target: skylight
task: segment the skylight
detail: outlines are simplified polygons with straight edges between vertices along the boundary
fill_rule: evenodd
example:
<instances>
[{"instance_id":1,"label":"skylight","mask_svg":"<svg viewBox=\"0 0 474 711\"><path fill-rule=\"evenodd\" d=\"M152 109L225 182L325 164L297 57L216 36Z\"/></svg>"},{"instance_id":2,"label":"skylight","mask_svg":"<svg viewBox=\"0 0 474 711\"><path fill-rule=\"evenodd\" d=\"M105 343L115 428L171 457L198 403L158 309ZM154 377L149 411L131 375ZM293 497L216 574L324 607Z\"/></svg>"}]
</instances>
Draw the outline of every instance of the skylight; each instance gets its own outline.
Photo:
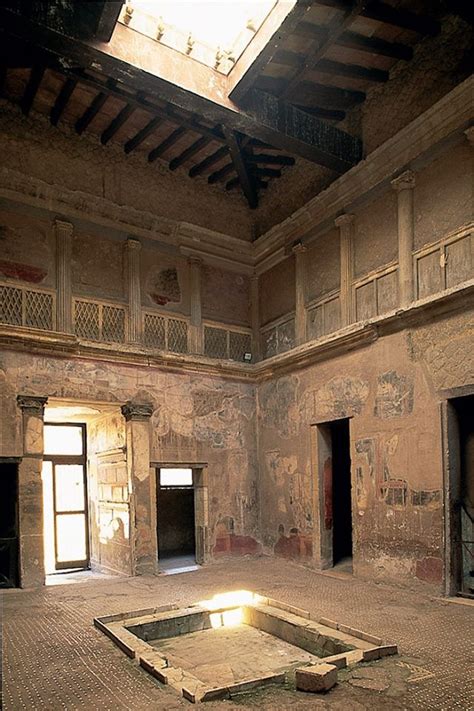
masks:
<instances>
[{"instance_id":1,"label":"skylight","mask_svg":"<svg viewBox=\"0 0 474 711\"><path fill-rule=\"evenodd\" d=\"M185 54L227 75L237 60L254 36L275 4L277 0L128 0L120 15L120 21L132 29Z\"/></svg>"}]
</instances>

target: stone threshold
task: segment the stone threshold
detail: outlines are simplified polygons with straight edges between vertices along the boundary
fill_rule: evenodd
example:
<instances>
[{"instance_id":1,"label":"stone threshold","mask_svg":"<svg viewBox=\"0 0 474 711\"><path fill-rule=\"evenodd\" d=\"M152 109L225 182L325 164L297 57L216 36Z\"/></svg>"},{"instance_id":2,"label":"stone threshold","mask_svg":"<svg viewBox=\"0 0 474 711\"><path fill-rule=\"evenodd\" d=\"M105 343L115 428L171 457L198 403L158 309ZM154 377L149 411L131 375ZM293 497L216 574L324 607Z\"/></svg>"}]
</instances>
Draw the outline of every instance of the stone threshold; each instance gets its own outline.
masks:
<instances>
[{"instance_id":1,"label":"stone threshold","mask_svg":"<svg viewBox=\"0 0 474 711\"><path fill-rule=\"evenodd\" d=\"M464 310L474 303L474 278L457 286L413 303L404 309L397 309L366 321L356 323L327 336L305 343L286 352L253 364L247 364L213 359L200 355L184 355L167 352L155 352L133 345L89 342L81 340L75 335L20 326L0 324L0 347L11 350L60 357L70 357L111 362L124 365L165 369L171 372L184 372L249 382L260 382L313 364L371 344L381 337L407 328L420 326L426 322L456 311Z\"/></svg>"},{"instance_id":2,"label":"stone threshold","mask_svg":"<svg viewBox=\"0 0 474 711\"><path fill-rule=\"evenodd\" d=\"M397 644L384 644L381 638L326 618L313 619L308 611L247 591L239 591L235 593L225 593L211 600L180 608L173 604L161 607L133 611L94 618L94 625L114 642L127 656L160 682L172 687L185 698L193 703L218 699L229 699L237 694L270 684L286 684L288 672L266 673L231 684L222 685L205 683L184 668L171 666L165 655L149 642L175 638L182 635L208 630L217 626L226 626L226 613L238 613L238 624L251 626L313 655L336 671L351 665L377 660L398 653ZM319 665L310 663L300 668L309 671Z\"/></svg>"}]
</instances>

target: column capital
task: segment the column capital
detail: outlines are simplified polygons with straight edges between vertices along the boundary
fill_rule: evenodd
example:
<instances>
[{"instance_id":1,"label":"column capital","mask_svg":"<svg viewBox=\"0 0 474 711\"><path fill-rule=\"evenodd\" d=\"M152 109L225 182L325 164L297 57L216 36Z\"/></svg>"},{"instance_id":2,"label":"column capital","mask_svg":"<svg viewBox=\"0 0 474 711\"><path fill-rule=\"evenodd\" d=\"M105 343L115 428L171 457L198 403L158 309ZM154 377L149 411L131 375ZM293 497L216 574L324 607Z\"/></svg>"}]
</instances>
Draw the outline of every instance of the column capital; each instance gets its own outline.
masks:
<instances>
[{"instance_id":1,"label":"column capital","mask_svg":"<svg viewBox=\"0 0 474 711\"><path fill-rule=\"evenodd\" d=\"M59 219L54 219L54 226L57 233L65 235L72 235L74 231L74 226L72 223Z\"/></svg>"},{"instance_id":2,"label":"column capital","mask_svg":"<svg viewBox=\"0 0 474 711\"><path fill-rule=\"evenodd\" d=\"M473 148L474 146L474 125L472 125L464 131L464 133L468 141Z\"/></svg>"},{"instance_id":3,"label":"column capital","mask_svg":"<svg viewBox=\"0 0 474 711\"><path fill-rule=\"evenodd\" d=\"M140 251L142 247L142 246L141 242L137 239L133 238L127 238L126 243L127 248L133 251Z\"/></svg>"},{"instance_id":4,"label":"column capital","mask_svg":"<svg viewBox=\"0 0 474 711\"><path fill-rule=\"evenodd\" d=\"M188 264L191 266L195 265L200 267L203 263L203 259L199 256L191 255L192 256L188 256Z\"/></svg>"},{"instance_id":5,"label":"column capital","mask_svg":"<svg viewBox=\"0 0 474 711\"><path fill-rule=\"evenodd\" d=\"M355 214L345 213L340 215L336 218L334 222L336 227L340 228L345 226L347 225L351 225L354 223L355 219Z\"/></svg>"},{"instance_id":6,"label":"column capital","mask_svg":"<svg viewBox=\"0 0 474 711\"><path fill-rule=\"evenodd\" d=\"M394 189L399 192L404 190L411 189L415 188L415 174L412 170L407 170L401 174L391 181L391 184Z\"/></svg>"},{"instance_id":7,"label":"column capital","mask_svg":"<svg viewBox=\"0 0 474 711\"><path fill-rule=\"evenodd\" d=\"M121 406L121 412L127 422L132 421L148 421L151 417L153 413L153 405L150 403L139 403L131 401L127 401L124 405Z\"/></svg>"},{"instance_id":8,"label":"column capital","mask_svg":"<svg viewBox=\"0 0 474 711\"><path fill-rule=\"evenodd\" d=\"M295 255L303 253L307 251L307 247L300 241L297 241L292 247L292 251Z\"/></svg>"},{"instance_id":9,"label":"column capital","mask_svg":"<svg viewBox=\"0 0 474 711\"><path fill-rule=\"evenodd\" d=\"M18 394L17 397L17 402L18 406L22 409L23 413L26 414L42 417L44 416L44 409L49 397Z\"/></svg>"}]
</instances>

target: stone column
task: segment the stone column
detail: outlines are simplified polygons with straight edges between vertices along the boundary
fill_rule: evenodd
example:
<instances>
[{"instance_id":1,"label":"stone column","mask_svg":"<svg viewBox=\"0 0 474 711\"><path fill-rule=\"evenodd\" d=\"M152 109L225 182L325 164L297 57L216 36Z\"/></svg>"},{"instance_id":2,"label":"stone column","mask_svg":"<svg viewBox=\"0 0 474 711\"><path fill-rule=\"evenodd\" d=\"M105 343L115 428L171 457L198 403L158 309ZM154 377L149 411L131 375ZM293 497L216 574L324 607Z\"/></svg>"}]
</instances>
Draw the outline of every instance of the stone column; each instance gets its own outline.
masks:
<instances>
[{"instance_id":1,"label":"stone column","mask_svg":"<svg viewBox=\"0 0 474 711\"><path fill-rule=\"evenodd\" d=\"M306 247L301 243L297 243L292 250L295 256L295 341L296 345L300 345L306 341L307 321L307 314L305 302L306 300L306 272L307 274L305 258Z\"/></svg>"},{"instance_id":2,"label":"stone column","mask_svg":"<svg viewBox=\"0 0 474 711\"><path fill-rule=\"evenodd\" d=\"M190 309L191 307L189 338L189 353L203 354L203 334L202 319L201 296L201 273L202 259L195 257L190 257L188 261L190 272Z\"/></svg>"},{"instance_id":3,"label":"stone column","mask_svg":"<svg viewBox=\"0 0 474 711\"><path fill-rule=\"evenodd\" d=\"M398 201L398 272L399 294L399 305L406 308L414 299L413 249L414 243L414 195L415 177L414 172L407 170L391 182L393 188L397 191Z\"/></svg>"},{"instance_id":4,"label":"stone column","mask_svg":"<svg viewBox=\"0 0 474 711\"><path fill-rule=\"evenodd\" d=\"M251 316L252 338L252 361L257 363L261 358L260 335L259 299L259 278L258 274L253 274L250 279L250 286L251 290L250 299Z\"/></svg>"},{"instance_id":5,"label":"stone column","mask_svg":"<svg viewBox=\"0 0 474 711\"><path fill-rule=\"evenodd\" d=\"M130 527L132 563L132 575L154 575L158 569L157 539L156 532L156 483L154 470L150 468L151 441L150 420L153 410L152 404L129 401L122 406L121 411L126 421L126 435L128 482L131 495Z\"/></svg>"},{"instance_id":6,"label":"stone column","mask_svg":"<svg viewBox=\"0 0 474 711\"><path fill-rule=\"evenodd\" d=\"M72 333L72 243L74 228L72 224L61 220L56 220L54 224L56 237L56 279L57 285L56 308L56 330L60 332Z\"/></svg>"},{"instance_id":7,"label":"stone column","mask_svg":"<svg viewBox=\"0 0 474 711\"><path fill-rule=\"evenodd\" d=\"M17 395L17 402L22 412L23 455L18 472L19 535L20 565L20 584L22 588L41 587L45 582L43 531L43 491L41 474L43 461L44 407L47 401L47 397L42 397L23 395Z\"/></svg>"},{"instance_id":8,"label":"stone column","mask_svg":"<svg viewBox=\"0 0 474 711\"><path fill-rule=\"evenodd\" d=\"M354 215L350 214L344 214L335 219L335 225L339 229L340 239L340 298L341 328L349 325L353 320L352 288L353 270L353 245L354 223Z\"/></svg>"},{"instance_id":9,"label":"stone column","mask_svg":"<svg viewBox=\"0 0 474 711\"><path fill-rule=\"evenodd\" d=\"M142 341L142 317L140 275L140 258L141 244L138 240L129 238L126 243L127 259L127 272L128 294L129 311L128 324L128 343L137 344Z\"/></svg>"}]
</instances>

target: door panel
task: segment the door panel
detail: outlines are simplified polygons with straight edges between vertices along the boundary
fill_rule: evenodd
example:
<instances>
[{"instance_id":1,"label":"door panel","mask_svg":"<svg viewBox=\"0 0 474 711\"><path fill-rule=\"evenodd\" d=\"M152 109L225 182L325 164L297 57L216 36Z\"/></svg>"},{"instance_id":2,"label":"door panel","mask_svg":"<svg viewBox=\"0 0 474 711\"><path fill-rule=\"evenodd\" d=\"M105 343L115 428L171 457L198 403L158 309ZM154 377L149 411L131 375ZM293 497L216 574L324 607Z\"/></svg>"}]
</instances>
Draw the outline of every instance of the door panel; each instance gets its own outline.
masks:
<instances>
[{"instance_id":1,"label":"door panel","mask_svg":"<svg viewBox=\"0 0 474 711\"><path fill-rule=\"evenodd\" d=\"M87 534L85 513L56 514L56 567L78 567L79 563L87 564L87 553L86 536Z\"/></svg>"},{"instance_id":2,"label":"door panel","mask_svg":"<svg viewBox=\"0 0 474 711\"><path fill-rule=\"evenodd\" d=\"M68 464L55 464L55 507L57 513L79 511L84 511L85 506L84 468L82 465Z\"/></svg>"},{"instance_id":3,"label":"door panel","mask_svg":"<svg viewBox=\"0 0 474 711\"><path fill-rule=\"evenodd\" d=\"M83 464L62 464L54 463L54 497L55 521L56 569L75 567L86 567L88 562L87 539L86 503L85 488L85 472Z\"/></svg>"}]
</instances>

